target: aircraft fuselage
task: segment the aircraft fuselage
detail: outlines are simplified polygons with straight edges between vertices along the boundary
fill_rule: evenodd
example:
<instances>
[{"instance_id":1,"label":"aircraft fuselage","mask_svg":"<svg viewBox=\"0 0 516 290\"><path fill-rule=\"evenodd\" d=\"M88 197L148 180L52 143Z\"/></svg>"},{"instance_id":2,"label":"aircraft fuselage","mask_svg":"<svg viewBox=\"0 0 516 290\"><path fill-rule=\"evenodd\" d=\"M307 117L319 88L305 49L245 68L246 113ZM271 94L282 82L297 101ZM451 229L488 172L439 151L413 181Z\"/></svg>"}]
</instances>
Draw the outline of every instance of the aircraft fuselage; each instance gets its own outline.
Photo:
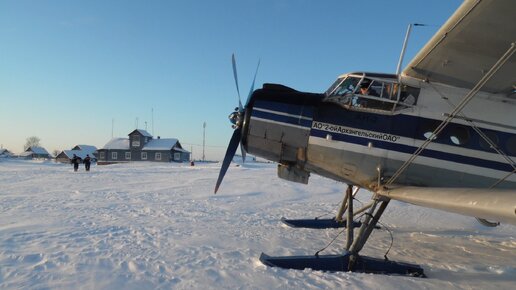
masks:
<instances>
[{"instance_id":1,"label":"aircraft fuselage","mask_svg":"<svg viewBox=\"0 0 516 290\"><path fill-rule=\"evenodd\" d=\"M254 92L247 108L243 134L243 144L249 153L280 163L278 175L291 181L307 182L309 172L374 190L376 185L391 177L414 152L429 138L433 138L432 142L396 180L396 184L433 187L457 187L486 188L496 184L497 188L516 188L516 177L512 175L497 183L513 171L513 167L489 146L465 118L453 120L436 138L429 134L443 121L446 112L451 112L453 104L459 101L462 91L455 91L445 88L421 86L417 105L386 113L373 109L356 108L328 101L328 94L315 94L299 92L283 86L266 84L263 88ZM493 122L474 121L475 126L487 135L503 152L514 157L516 142L514 117L496 116ZM487 106L504 107L508 111L516 106L480 96L464 114L473 120L476 115L472 111L477 107ZM502 111L498 108L490 109L483 107L483 114ZM447 100L442 100L437 91L448 96Z\"/></svg>"}]
</instances>

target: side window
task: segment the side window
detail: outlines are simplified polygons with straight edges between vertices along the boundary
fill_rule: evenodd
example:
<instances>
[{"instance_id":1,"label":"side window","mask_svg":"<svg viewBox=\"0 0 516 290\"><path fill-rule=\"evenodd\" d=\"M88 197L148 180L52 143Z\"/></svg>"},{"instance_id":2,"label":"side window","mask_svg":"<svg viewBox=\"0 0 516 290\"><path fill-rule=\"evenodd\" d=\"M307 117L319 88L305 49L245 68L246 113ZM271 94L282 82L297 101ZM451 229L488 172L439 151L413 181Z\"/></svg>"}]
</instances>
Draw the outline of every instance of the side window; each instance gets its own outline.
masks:
<instances>
[{"instance_id":1,"label":"side window","mask_svg":"<svg viewBox=\"0 0 516 290\"><path fill-rule=\"evenodd\" d=\"M100 156L98 157L102 160L105 160L105 152L100 152Z\"/></svg>"},{"instance_id":2,"label":"side window","mask_svg":"<svg viewBox=\"0 0 516 290\"><path fill-rule=\"evenodd\" d=\"M499 142L499 141L498 137L496 133L491 131L486 131L484 130L483 132L491 142L498 146ZM481 137L479 142L482 149L490 151L493 151L490 144L485 140Z\"/></svg>"},{"instance_id":3,"label":"side window","mask_svg":"<svg viewBox=\"0 0 516 290\"><path fill-rule=\"evenodd\" d=\"M141 159L143 160L147 160L147 152L141 152Z\"/></svg>"},{"instance_id":4,"label":"side window","mask_svg":"<svg viewBox=\"0 0 516 290\"><path fill-rule=\"evenodd\" d=\"M125 159L131 159L131 152L125 152Z\"/></svg>"},{"instance_id":5,"label":"side window","mask_svg":"<svg viewBox=\"0 0 516 290\"><path fill-rule=\"evenodd\" d=\"M416 105L418 97L420 92L420 88L416 88L405 85L403 85L401 89L400 96L400 102L406 105L413 106L411 105Z\"/></svg>"},{"instance_id":6,"label":"side window","mask_svg":"<svg viewBox=\"0 0 516 290\"><path fill-rule=\"evenodd\" d=\"M467 143L469 141L470 137L469 131L464 127L460 126L456 126L458 127L452 127L449 132L449 137L451 142L456 145L463 145Z\"/></svg>"},{"instance_id":7,"label":"side window","mask_svg":"<svg viewBox=\"0 0 516 290\"><path fill-rule=\"evenodd\" d=\"M419 136L424 139L433 141L437 139L439 137L433 134L433 133L438 126L439 126L440 122L433 120L426 120L428 121L423 121L418 131L420 135Z\"/></svg>"},{"instance_id":8,"label":"side window","mask_svg":"<svg viewBox=\"0 0 516 290\"><path fill-rule=\"evenodd\" d=\"M369 87L369 95L374 96L376 96L381 97L383 89L383 82L375 81L373 81Z\"/></svg>"},{"instance_id":9,"label":"side window","mask_svg":"<svg viewBox=\"0 0 516 290\"><path fill-rule=\"evenodd\" d=\"M112 159L115 160L117 159L117 152L112 152Z\"/></svg>"},{"instance_id":10,"label":"side window","mask_svg":"<svg viewBox=\"0 0 516 290\"><path fill-rule=\"evenodd\" d=\"M161 160L161 153L157 152L156 154L155 152L155 160Z\"/></svg>"},{"instance_id":11,"label":"side window","mask_svg":"<svg viewBox=\"0 0 516 290\"><path fill-rule=\"evenodd\" d=\"M509 154L509 155L516 156L516 135L510 136L506 143L507 150Z\"/></svg>"}]
</instances>

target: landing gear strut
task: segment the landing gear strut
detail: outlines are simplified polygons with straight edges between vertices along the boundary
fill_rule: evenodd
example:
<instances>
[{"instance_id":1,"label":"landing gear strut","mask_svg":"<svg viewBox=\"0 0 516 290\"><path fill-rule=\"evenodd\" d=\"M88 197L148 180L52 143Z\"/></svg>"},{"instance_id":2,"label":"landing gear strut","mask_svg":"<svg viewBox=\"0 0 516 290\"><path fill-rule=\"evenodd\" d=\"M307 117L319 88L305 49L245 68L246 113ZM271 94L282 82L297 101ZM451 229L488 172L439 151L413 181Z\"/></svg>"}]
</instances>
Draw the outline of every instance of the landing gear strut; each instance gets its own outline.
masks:
<instances>
[{"instance_id":1,"label":"landing gear strut","mask_svg":"<svg viewBox=\"0 0 516 290\"><path fill-rule=\"evenodd\" d=\"M345 201L347 205L343 204L343 208L347 208L346 223L346 232L347 236L346 249L344 253L340 255L326 255L300 256L273 257L262 253L260 257L260 261L267 266L301 270L307 268L324 271L348 271L368 273L405 275L421 277L425 277L423 269L418 265L396 262L385 259L379 259L358 255L364 246L388 204L391 199L375 197L372 203L365 206L358 211L368 210L364 219L359 228L355 238L354 233L355 224L353 221L353 202L352 185L348 185Z\"/></svg>"}]
</instances>

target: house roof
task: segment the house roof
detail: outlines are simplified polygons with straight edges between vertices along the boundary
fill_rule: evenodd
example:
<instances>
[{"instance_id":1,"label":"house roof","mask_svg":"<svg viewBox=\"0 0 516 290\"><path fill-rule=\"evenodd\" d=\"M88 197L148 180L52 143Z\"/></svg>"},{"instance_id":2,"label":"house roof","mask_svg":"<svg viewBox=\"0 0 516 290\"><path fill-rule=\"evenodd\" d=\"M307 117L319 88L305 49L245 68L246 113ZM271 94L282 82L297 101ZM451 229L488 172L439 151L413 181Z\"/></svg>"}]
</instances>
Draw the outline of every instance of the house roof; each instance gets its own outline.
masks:
<instances>
[{"instance_id":1,"label":"house roof","mask_svg":"<svg viewBox=\"0 0 516 290\"><path fill-rule=\"evenodd\" d=\"M172 138L163 138L161 139L153 139L146 143L142 150L170 150L175 147L178 142L178 139Z\"/></svg>"},{"instance_id":2,"label":"house roof","mask_svg":"<svg viewBox=\"0 0 516 290\"><path fill-rule=\"evenodd\" d=\"M46 149L42 147L33 146L29 147L26 151L27 152L31 152L37 154L46 154L50 155L49 154Z\"/></svg>"},{"instance_id":3,"label":"house roof","mask_svg":"<svg viewBox=\"0 0 516 290\"><path fill-rule=\"evenodd\" d=\"M0 151L0 155L12 155L12 153L8 150L4 148L1 148Z\"/></svg>"},{"instance_id":4,"label":"house roof","mask_svg":"<svg viewBox=\"0 0 516 290\"><path fill-rule=\"evenodd\" d=\"M102 149L120 149L125 150L130 148L129 145L129 139L127 138L113 138L107 143L106 143Z\"/></svg>"},{"instance_id":5,"label":"house roof","mask_svg":"<svg viewBox=\"0 0 516 290\"><path fill-rule=\"evenodd\" d=\"M134 133L134 132L138 132L140 134L145 137L151 137L151 138L153 137L150 133L145 130L141 129L137 129L128 134L130 135Z\"/></svg>"},{"instance_id":6,"label":"house roof","mask_svg":"<svg viewBox=\"0 0 516 290\"><path fill-rule=\"evenodd\" d=\"M190 152L182 148L177 147L175 148L174 149L174 150L179 152L190 153Z\"/></svg>"},{"instance_id":7,"label":"house roof","mask_svg":"<svg viewBox=\"0 0 516 290\"><path fill-rule=\"evenodd\" d=\"M64 150L62 151L68 158L72 159L74 154L82 159L84 159L86 156L87 155L92 158L96 158L95 157L91 152L89 152L82 150Z\"/></svg>"},{"instance_id":8,"label":"house roof","mask_svg":"<svg viewBox=\"0 0 516 290\"><path fill-rule=\"evenodd\" d=\"M77 145L71 149L74 150L83 150L83 151L92 153L96 151L97 149L97 147L92 145ZM74 148L78 148L79 149L74 149Z\"/></svg>"}]
</instances>

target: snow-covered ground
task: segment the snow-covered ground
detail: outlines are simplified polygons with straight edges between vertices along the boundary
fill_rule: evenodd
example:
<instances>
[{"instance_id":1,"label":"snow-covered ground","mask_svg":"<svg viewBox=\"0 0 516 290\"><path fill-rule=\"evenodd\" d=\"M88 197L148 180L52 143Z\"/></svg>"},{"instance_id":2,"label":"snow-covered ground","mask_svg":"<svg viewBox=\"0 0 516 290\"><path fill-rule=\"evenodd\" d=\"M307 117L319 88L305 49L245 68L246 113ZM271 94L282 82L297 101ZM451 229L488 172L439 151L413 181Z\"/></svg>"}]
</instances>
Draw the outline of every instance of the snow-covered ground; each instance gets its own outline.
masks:
<instances>
[{"instance_id":1,"label":"snow-covered ground","mask_svg":"<svg viewBox=\"0 0 516 290\"><path fill-rule=\"evenodd\" d=\"M343 196L344 185L312 174L309 186L300 185L277 179L274 164L252 163L230 168L217 195L212 194L219 168L217 164L202 165L141 163L92 167L92 172L85 172L82 165L79 172L74 173L71 166L46 162L10 161L0 159L0 289L344 289L516 289L516 227L505 225L495 228L484 228L473 219L392 201L381 220L394 234L394 244L389 254L391 260L420 264L424 268L428 279L353 273L328 273L309 270L299 271L265 267L257 260L262 251L272 255L311 255L328 244L341 230L292 229L281 225L280 217L303 218L334 214ZM392 241L387 230L379 230L374 232L362 253L373 257L382 257ZM323 254L338 254L345 243L344 233ZM367 203L370 195L363 191L357 198Z\"/></svg>"}]
</instances>

